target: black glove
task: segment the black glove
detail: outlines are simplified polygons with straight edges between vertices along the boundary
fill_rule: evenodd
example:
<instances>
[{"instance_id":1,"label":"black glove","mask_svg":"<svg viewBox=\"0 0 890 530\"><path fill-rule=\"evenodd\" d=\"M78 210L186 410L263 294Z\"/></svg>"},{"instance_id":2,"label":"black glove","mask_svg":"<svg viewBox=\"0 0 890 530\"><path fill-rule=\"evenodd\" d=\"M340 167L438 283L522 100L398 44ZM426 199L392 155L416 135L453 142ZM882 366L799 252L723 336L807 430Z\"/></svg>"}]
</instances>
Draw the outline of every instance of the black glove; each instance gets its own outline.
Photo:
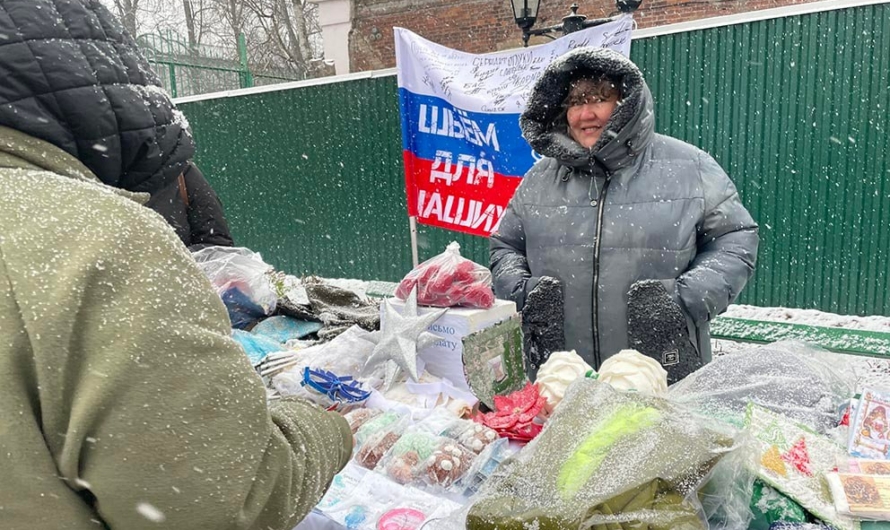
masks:
<instances>
[{"instance_id":1,"label":"black glove","mask_svg":"<svg viewBox=\"0 0 890 530\"><path fill-rule=\"evenodd\" d=\"M662 283L656 280L646 280L634 283L629 291L628 306L628 339L630 347L658 361L667 372L668 384L672 384L682 379L702 366L701 358L696 348L690 339L686 316L682 308L675 302Z\"/></svg>"},{"instance_id":2,"label":"black glove","mask_svg":"<svg viewBox=\"0 0 890 530\"><path fill-rule=\"evenodd\" d=\"M539 279L528 294L522 312L523 345L526 363L526 370L530 379L534 380L538 369L549 357L552 352L565 350L564 315L564 297L562 284L555 278L544 276Z\"/></svg>"}]
</instances>

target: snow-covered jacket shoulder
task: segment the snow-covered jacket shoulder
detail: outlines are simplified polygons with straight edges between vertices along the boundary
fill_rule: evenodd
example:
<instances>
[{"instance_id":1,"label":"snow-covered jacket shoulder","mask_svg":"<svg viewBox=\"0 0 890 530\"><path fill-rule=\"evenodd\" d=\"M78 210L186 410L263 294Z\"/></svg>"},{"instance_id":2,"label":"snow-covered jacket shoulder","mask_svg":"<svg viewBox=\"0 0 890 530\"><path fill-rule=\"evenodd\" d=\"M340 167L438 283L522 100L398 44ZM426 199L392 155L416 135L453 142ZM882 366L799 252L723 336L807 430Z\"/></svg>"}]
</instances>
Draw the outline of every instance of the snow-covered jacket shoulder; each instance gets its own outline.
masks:
<instances>
[{"instance_id":1,"label":"snow-covered jacket shoulder","mask_svg":"<svg viewBox=\"0 0 890 530\"><path fill-rule=\"evenodd\" d=\"M238 345L230 337L230 323L221 301L171 229L158 215L128 197L133 195L102 185L77 159L46 143L0 127L0 278L0 455L0 503L4 530L43 528L146 530L159 527L199 529L290 529L311 510L351 453L351 432L343 419L304 403L284 401L267 407L264 386Z\"/></svg>"},{"instance_id":2,"label":"snow-covered jacket shoulder","mask_svg":"<svg viewBox=\"0 0 890 530\"><path fill-rule=\"evenodd\" d=\"M576 350L593 366L627 346L627 294L633 282L650 279L662 280L688 314L690 333L706 362L710 357L707 321L723 311L737 296L753 272L758 242L757 226L739 199L735 186L713 158L701 150L682 141L655 133L652 97L636 65L613 51L578 49L553 64L537 83L521 122L526 139L544 158L528 171L491 238L491 259L496 295L523 303L529 287L541 276L553 276L565 284L566 347ZM563 125L556 120L570 80L577 68L605 72L621 78L623 99L597 145L588 151L570 139Z\"/></svg>"},{"instance_id":3,"label":"snow-covered jacket shoulder","mask_svg":"<svg viewBox=\"0 0 890 530\"><path fill-rule=\"evenodd\" d=\"M79 160L105 184L133 191L150 193L168 184L180 174L194 154L194 145L185 118L175 107L133 39L99 0L1 0L0 5L0 72L4 72L4 81L0 83L0 124L53 144Z\"/></svg>"}]
</instances>

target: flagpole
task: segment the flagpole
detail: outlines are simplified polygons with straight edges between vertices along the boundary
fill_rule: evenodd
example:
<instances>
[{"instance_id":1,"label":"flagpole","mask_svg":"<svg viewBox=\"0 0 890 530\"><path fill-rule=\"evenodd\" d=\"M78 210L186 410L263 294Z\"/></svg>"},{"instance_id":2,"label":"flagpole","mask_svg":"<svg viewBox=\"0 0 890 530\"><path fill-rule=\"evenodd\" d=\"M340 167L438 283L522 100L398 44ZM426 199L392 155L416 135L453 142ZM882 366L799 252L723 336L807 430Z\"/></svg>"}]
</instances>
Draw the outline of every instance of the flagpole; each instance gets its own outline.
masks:
<instances>
[{"instance_id":1,"label":"flagpole","mask_svg":"<svg viewBox=\"0 0 890 530\"><path fill-rule=\"evenodd\" d=\"M419 263L418 251L417 238L417 230L416 217L412 216L409 216L410 235L411 243L412 257L412 261L413 267L417 267Z\"/></svg>"}]
</instances>

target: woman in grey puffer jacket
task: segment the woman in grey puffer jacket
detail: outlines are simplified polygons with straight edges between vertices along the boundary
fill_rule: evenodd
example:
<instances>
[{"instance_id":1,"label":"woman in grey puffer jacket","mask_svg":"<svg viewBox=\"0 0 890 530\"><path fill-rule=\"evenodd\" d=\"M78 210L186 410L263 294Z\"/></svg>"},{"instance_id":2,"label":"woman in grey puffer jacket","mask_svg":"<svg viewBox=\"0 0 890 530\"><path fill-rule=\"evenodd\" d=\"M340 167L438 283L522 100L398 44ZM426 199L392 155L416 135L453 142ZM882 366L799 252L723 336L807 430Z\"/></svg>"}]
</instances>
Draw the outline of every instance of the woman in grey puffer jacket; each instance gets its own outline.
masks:
<instances>
[{"instance_id":1,"label":"woman in grey puffer jacket","mask_svg":"<svg viewBox=\"0 0 890 530\"><path fill-rule=\"evenodd\" d=\"M574 349L595 368L619 350L631 347L657 359L668 371L670 383L680 379L711 359L708 322L736 298L754 271L758 240L757 225L744 207L733 184L715 160L706 153L679 140L654 133L653 99L639 69L628 59L609 49L576 48L552 63L538 79L520 123L525 139L543 157L525 176L491 240L491 265L497 297L514 300L522 311L525 329L533 351L526 351L531 376L550 351L535 351L535 335L544 338L542 350ZM612 82L614 97L586 94L582 87ZM561 340L564 325L564 342L551 340L556 329Z\"/></svg>"}]
</instances>

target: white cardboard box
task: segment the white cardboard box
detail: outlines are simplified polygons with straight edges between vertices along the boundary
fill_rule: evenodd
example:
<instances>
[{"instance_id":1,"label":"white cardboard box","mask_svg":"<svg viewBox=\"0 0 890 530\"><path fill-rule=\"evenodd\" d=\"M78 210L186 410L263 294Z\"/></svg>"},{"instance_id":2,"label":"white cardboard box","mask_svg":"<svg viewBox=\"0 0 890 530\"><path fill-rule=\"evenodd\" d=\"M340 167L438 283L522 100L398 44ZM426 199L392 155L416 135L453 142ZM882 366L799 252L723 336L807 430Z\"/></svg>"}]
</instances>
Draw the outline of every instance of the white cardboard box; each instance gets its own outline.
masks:
<instances>
[{"instance_id":1,"label":"white cardboard box","mask_svg":"<svg viewBox=\"0 0 890 530\"><path fill-rule=\"evenodd\" d=\"M419 358L423 361L424 367L431 375L447 379L459 389L471 391L464 372L462 339L472 333L482 330L509 319L517 313L514 301L496 300L494 306L488 309L451 308L433 324L427 330L442 338L433 345L419 352ZM389 301L400 313L404 307L404 301L392 297ZM419 306L419 313L424 314L441 309L432 307ZM383 311L381 305L381 327L385 325Z\"/></svg>"}]
</instances>

